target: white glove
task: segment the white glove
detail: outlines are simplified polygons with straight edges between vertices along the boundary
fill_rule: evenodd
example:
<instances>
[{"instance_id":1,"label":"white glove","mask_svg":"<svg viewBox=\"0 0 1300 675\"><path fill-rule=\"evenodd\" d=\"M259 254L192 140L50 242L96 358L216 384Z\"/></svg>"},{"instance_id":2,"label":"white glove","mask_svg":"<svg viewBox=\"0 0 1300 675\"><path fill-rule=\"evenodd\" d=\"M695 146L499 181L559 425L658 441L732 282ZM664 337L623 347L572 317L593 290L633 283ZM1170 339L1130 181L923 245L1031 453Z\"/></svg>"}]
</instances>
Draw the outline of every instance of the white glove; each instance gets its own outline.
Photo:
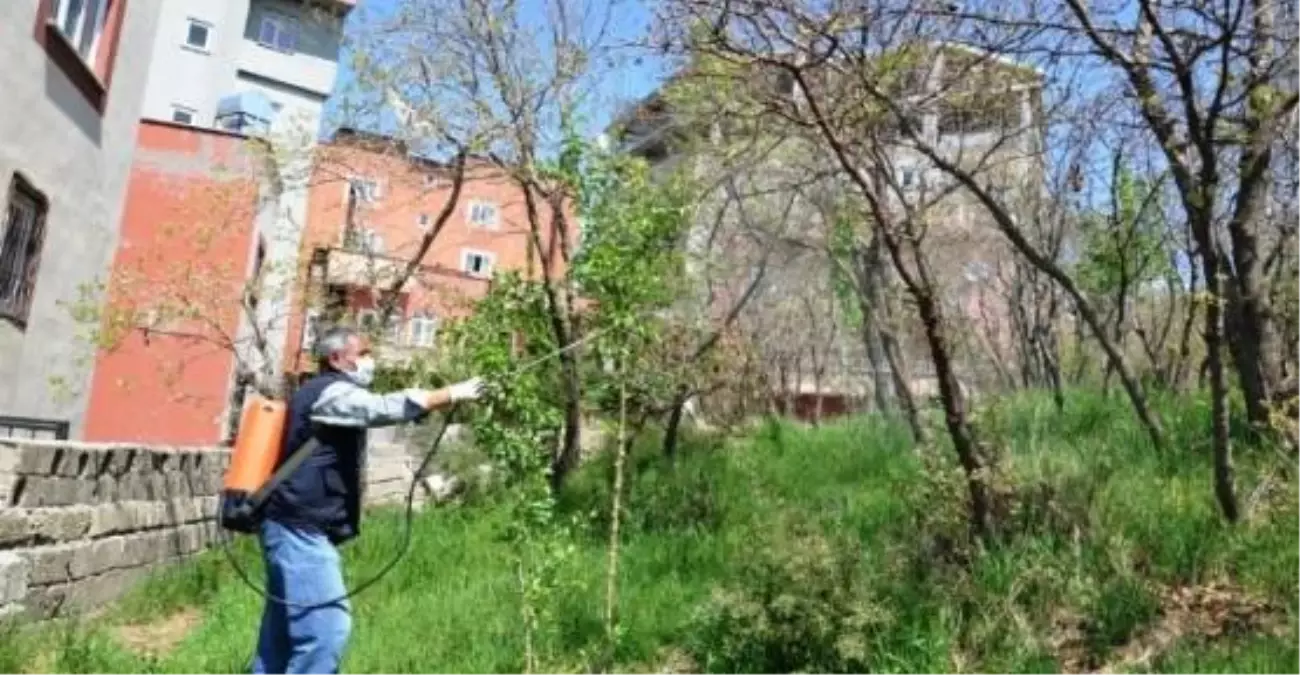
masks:
<instances>
[{"instance_id":1,"label":"white glove","mask_svg":"<svg viewBox=\"0 0 1300 675\"><path fill-rule=\"evenodd\" d=\"M453 385L448 388L449 395L452 402L458 402L477 399L483 394L484 384L482 378L476 377Z\"/></svg>"}]
</instances>

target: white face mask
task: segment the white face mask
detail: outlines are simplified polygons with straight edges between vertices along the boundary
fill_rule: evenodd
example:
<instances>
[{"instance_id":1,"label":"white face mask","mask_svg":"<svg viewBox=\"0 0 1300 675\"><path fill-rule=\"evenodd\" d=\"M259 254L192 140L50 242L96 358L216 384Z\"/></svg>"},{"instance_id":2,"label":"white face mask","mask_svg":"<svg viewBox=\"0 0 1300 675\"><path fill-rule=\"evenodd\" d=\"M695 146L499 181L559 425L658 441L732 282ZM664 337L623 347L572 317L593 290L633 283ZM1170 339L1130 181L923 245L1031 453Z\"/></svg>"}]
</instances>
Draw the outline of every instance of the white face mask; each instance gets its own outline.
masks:
<instances>
[{"instance_id":1,"label":"white face mask","mask_svg":"<svg viewBox=\"0 0 1300 675\"><path fill-rule=\"evenodd\" d=\"M356 369L346 374L358 384L363 387L368 387L373 382L376 366L373 357L365 356L357 359L356 364Z\"/></svg>"}]
</instances>

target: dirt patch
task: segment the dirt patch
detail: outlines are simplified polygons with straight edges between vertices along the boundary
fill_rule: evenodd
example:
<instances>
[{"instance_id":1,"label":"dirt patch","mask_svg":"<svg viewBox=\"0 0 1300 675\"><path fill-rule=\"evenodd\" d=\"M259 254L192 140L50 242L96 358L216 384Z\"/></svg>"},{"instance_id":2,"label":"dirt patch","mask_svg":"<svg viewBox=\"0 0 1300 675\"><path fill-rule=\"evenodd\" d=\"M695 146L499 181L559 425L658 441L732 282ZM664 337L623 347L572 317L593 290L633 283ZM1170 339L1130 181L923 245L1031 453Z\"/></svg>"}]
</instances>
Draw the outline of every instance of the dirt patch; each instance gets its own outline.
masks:
<instances>
[{"instance_id":1,"label":"dirt patch","mask_svg":"<svg viewBox=\"0 0 1300 675\"><path fill-rule=\"evenodd\" d=\"M153 622L140 624L130 624L119 627L116 631L117 640L126 648L142 656L161 656L167 654L178 645L201 620L201 615L197 609L184 609L165 618Z\"/></svg>"},{"instance_id":2,"label":"dirt patch","mask_svg":"<svg viewBox=\"0 0 1300 675\"><path fill-rule=\"evenodd\" d=\"M1220 581L1197 586L1181 586L1162 589L1159 616L1149 627L1139 632L1127 643L1115 650L1108 662L1100 665L1088 652L1084 638L1085 620L1076 614L1061 611L1054 620L1054 638L1051 643L1064 673L1090 672L1113 673L1147 668L1158 657L1184 638L1191 637L1213 640L1228 636L1252 633L1280 636L1286 633L1284 614L1280 608L1229 582Z\"/></svg>"}]
</instances>

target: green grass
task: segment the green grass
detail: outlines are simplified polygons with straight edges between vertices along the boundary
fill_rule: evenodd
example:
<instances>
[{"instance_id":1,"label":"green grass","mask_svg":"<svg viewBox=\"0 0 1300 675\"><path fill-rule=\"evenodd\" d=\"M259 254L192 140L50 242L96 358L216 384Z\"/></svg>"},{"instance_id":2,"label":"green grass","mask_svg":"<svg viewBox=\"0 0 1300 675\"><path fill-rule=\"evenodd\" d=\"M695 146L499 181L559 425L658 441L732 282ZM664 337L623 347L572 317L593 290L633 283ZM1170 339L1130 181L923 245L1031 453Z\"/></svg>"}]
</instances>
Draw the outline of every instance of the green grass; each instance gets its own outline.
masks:
<instances>
[{"instance_id":1,"label":"green grass","mask_svg":"<svg viewBox=\"0 0 1300 675\"><path fill-rule=\"evenodd\" d=\"M1154 451L1121 398L1076 391L1061 414L1042 396L1003 399L977 416L980 432L1004 455L1005 481L1019 496L1003 519L1008 536L980 552L966 535L963 482L945 445L915 453L904 428L874 419L849 420L809 430L772 422L740 441L689 438L673 466L657 456L657 438L645 437L631 457L620 587L623 634L611 667L620 671L661 669L670 651L689 656L698 666L725 671L824 670L1058 672L1064 665L1052 642L1061 615L1077 617L1080 649L1095 667L1160 619L1162 588L1228 579L1277 607L1290 635L1230 631L1216 640L1187 635L1147 667L1163 672L1300 672L1296 642L1298 552L1295 471L1290 472L1261 518L1233 527L1223 523L1213 502L1204 400L1157 400L1172 442L1162 454ZM506 511L488 499L472 505L434 510L417 517L411 554L384 580L354 601L354 633L344 668L350 672L513 672L523 667L519 607L508 547L500 537ZM0 669L76 672L237 672L246 670L261 613L259 598L239 581L218 552L159 576L93 621L8 630L0 639ZM545 669L593 669L602 643L610 462L599 457L574 476L561 501L561 512L582 517L577 552L563 572L576 586L558 599L544 642ZM199 608L203 620L169 653L152 659L130 652L113 638L118 626L167 616L180 608ZM401 513L379 512L366 518L361 539L344 550L351 584L373 575L401 546ZM1280 465L1276 452L1240 446L1238 464L1243 502L1266 473ZM245 566L257 573L256 551L244 540L238 553Z\"/></svg>"}]
</instances>

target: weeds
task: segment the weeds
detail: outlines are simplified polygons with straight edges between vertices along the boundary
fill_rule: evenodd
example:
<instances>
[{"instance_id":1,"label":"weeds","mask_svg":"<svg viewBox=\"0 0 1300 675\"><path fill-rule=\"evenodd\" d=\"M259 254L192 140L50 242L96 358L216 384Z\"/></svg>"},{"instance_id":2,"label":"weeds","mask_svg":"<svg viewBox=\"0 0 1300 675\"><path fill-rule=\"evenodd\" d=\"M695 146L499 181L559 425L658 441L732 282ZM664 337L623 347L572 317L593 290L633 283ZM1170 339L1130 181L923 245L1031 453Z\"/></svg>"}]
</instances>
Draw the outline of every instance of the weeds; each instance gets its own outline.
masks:
<instances>
[{"instance_id":1,"label":"weeds","mask_svg":"<svg viewBox=\"0 0 1300 675\"><path fill-rule=\"evenodd\" d=\"M628 451L618 572L618 636L613 654L607 654L607 566L613 453L597 457L576 475L556 504L556 519L586 524L572 536L574 549L558 557L550 613L539 618L548 670L592 671L596 662L615 671L741 671L1042 672L1097 671L1297 672L1297 489L1294 472L1277 479L1275 452L1241 453L1242 488L1274 476L1252 520L1225 526L1209 491L1209 456L1192 401L1159 401L1173 447L1156 454L1119 400L1079 393L1058 414L1046 398L1020 397L980 412L981 431L1004 452L1002 481L1014 489L1000 543L983 550L971 545L959 474L941 446L911 453L907 429L874 420L849 420L811 430L773 421L746 440L688 435L674 466L663 463L656 435L646 432ZM442 508L418 516L412 553L389 577L355 601L355 636L343 667L352 672L508 672L519 669L523 649L512 544L500 537L514 505L490 496L473 504ZM95 624L18 630L0 635L0 665L5 671L112 672L245 672L257 630L260 602L214 554L151 581ZM180 607L196 607L204 618L172 651L145 658L125 648L112 626L171 616ZM400 514L371 513L360 541L344 549L349 581L367 577L400 545ZM251 572L261 567L246 541L238 553ZM1185 630L1169 632L1173 616Z\"/></svg>"}]
</instances>

